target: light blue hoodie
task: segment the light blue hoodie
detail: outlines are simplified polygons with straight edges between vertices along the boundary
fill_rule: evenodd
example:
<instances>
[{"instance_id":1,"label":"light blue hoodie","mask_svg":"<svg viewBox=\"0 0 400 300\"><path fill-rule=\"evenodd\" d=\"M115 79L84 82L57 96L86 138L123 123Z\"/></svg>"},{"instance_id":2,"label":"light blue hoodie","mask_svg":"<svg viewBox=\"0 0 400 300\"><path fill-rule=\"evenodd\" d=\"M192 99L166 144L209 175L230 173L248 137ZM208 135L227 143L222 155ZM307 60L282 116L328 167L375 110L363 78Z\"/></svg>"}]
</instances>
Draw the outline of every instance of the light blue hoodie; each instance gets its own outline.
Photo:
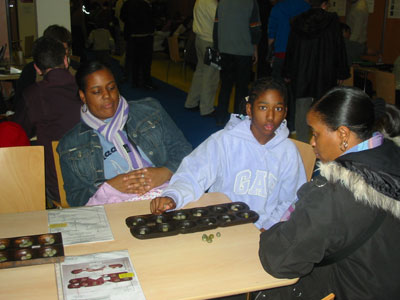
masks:
<instances>
[{"instance_id":1,"label":"light blue hoodie","mask_svg":"<svg viewBox=\"0 0 400 300\"><path fill-rule=\"evenodd\" d=\"M307 181L302 160L295 145L287 138L289 133L285 120L276 131L274 138L264 145L260 144L253 135L250 129L251 121L247 118L242 121L232 123L224 129L213 134L190 154L184 158L178 169L171 179L169 185L161 195L171 197L176 202L178 210L190 202L198 200L207 189L211 192L220 192L225 194L233 201L241 201L247 203L251 209L257 212L261 218L254 224L259 228L267 229L279 221L289 206L297 200L296 195L297 189Z\"/></svg>"}]
</instances>

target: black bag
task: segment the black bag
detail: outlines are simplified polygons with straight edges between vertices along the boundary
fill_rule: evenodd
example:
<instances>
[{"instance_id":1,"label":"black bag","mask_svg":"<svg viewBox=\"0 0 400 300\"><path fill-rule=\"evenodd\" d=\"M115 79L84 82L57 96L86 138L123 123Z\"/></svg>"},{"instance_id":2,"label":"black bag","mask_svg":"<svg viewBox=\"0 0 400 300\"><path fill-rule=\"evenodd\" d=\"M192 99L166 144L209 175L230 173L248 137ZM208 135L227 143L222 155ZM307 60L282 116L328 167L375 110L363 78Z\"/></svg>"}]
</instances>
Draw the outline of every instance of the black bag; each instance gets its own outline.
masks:
<instances>
[{"instance_id":1,"label":"black bag","mask_svg":"<svg viewBox=\"0 0 400 300\"><path fill-rule=\"evenodd\" d=\"M219 70L221 70L221 57L217 50L213 48L207 46L204 58L204 64L208 65L215 68Z\"/></svg>"}]
</instances>

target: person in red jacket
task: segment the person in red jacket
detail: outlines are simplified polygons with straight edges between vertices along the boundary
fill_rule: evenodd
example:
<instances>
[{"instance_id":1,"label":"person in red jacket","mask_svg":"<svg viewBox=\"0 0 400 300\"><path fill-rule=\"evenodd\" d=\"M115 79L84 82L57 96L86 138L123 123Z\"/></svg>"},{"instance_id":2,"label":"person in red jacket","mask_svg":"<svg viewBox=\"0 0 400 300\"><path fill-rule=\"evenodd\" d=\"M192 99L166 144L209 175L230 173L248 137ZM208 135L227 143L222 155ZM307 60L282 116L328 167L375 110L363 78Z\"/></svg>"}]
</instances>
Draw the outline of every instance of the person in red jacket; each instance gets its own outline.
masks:
<instances>
[{"instance_id":1,"label":"person in red jacket","mask_svg":"<svg viewBox=\"0 0 400 300\"><path fill-rule=\"evenodd\" d=\"M3 147L29 146L30 146L30 142L25 132L22 127L17 123L9 121L5 121L0 123L0 148Z\"/></svg>"}]
</instances>

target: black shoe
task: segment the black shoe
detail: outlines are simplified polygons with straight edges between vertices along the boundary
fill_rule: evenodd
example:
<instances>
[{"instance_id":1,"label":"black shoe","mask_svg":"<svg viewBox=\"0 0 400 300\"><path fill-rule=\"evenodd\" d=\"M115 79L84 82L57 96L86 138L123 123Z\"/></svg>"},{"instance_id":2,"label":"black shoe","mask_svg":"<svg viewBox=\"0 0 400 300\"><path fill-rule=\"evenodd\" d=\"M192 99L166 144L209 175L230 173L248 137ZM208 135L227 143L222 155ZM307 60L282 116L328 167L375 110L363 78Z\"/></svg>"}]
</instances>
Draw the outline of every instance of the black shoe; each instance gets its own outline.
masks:
<instances>
[{"instance_id":1,"label":"black shoe","mask_svg":"<svg viewBox=\"0 0 400 300\"><path fill-rule=\"evenodd\" d=\"M210 113L204 115L200 115L203 117L207 117L216 118L216 111L215 110Z\"/></svg>"},{"instance_id":2,"label":"black shoe","mask_svg":"<svg viewBox=\"0 0 400 300\"><path fill-rule=\"evenodd\" d=\"M185 109L189 111L198 112L199 110L199 106L194 106L196 107L192 107L190 108L184 107Z\"/></svg>"}]
</instances>

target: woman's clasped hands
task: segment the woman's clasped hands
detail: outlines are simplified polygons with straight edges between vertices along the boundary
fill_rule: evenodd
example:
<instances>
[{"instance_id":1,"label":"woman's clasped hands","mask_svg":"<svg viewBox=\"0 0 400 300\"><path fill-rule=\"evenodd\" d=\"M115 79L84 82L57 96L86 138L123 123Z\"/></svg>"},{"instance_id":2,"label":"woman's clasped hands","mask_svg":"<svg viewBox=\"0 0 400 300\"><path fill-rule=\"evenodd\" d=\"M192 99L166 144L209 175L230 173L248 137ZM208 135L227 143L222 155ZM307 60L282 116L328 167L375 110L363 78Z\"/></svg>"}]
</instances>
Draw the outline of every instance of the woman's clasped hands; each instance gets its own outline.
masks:
<instances>
[{"instance_id":1,"label":"woman's clasped hands","mask_svg":"<svg viewBox=\"0 0 400 300\"><path fill-rule=\"evenodd\" d=\"M164 167L149 167L145 168L136 170L123 174L118 175L111 179L107 181L108 184L122 193L135 194L143 195L144 194L156 187L159 186L169 179L172 175L170 170Z\"/></svg>"}]
</instances>

